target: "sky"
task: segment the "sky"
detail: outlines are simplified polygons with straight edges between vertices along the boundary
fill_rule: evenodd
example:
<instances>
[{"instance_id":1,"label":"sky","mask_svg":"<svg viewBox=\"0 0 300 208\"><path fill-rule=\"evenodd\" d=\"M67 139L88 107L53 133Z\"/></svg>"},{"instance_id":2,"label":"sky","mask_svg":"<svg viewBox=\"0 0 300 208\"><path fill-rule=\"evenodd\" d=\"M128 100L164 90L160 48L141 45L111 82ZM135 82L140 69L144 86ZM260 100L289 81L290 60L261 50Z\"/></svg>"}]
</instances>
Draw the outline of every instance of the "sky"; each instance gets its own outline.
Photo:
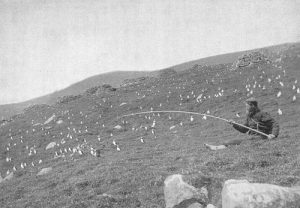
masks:
<instances>
[{"instance_id":1,"label":"sky","mask_svg":"<svg viewBox=\"0 0 300 208\"><path fill-rule=\"evenodd\" d=\"M0 104L20 102L54 92L91 76L112 71L145 71L161 69L185 62L209 56L251 49L283 43L300 41L300 0L170 0L51 0L0 0Z\"/></svg>"}]
</instances>

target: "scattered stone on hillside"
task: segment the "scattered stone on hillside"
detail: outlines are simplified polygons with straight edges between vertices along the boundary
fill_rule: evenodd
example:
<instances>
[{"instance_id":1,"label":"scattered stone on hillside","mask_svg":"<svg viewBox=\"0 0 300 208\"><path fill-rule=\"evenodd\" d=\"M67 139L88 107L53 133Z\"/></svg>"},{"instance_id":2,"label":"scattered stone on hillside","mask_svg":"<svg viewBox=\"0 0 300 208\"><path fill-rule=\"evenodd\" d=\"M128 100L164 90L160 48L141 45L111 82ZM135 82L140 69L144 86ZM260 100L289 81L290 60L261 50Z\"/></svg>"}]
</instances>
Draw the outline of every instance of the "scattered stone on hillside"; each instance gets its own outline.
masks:
<instances>
[{"instance_id":1,"label":"scattered stone on hillside","mask_svg":"<svg viewBox=\"0 0 300 208\"><path fill-rule=\"evenodd\" d=\"M258 52L253 52L246 54L242 55L244 56L239 57L235 64L235 66L240 68L243 67L252 66L250 65L261 63L268 63L270 62L268 58L262 53L257 51Z\"/></svg>"},{"instance_id":2,"label":"scattered stone on hillside","mask_svg":"<svg viewBox=\"0 0 300 208\"><path fill-rule=\"evenodd\" d=\"M175 174L167 177L164 182L164 193L166 205L166 208L183 207L188 207L193 204L197 203L198 204L207 204L208 199L207 198L206 194L204 194L201 190L194 187L190 185L183 181L183 176L179 174ZM195 206L197 205L192 205Z\"/></svg>"},{"instance_id":3,"label":"scattered stone on hillside","mask_svg":"<svg viewBox=\"0 0 300 208\"><path fill-rule=\"evenodd\" d=\"M59 97L57 103L59 104L63 104L68 103L72 101L76 100L82 97L82 95L69 95L67 96Z\"/></svg>"},{"instance_id":4,"label":"scattered stone on hillside","mask_svg":"<svg viewBox=\"0 0 300 208\"><path fill-rule=\"evenodd\" d=\"M96 93L96 92L103 87L100 86L95 86L91 88L90 88L85 91L87 94L91 94L91 95Z\"/></svg>"},{"instance_id":5,"label":"scattered stone on hillside","mask_svg":"<svg viewBox=\"0 0 300 208\"><path fill-rule=\"evenodd\" d=\"M44 126L45 125L49 123L53 120L55 119L56 115L54 114L44 122Z\"/></svg>"},{"instance_id":6,"label":"scattered stone on hillside","mask_svg":"<svg viewBox=\"0 0 300 208\"><path fill-rule=\"evenodd\" d=\"M44 175L52 171L52 167L47 167L49 168L45 168L41 169L37 175L37 176Z\"/></svg>"},{"instance_id":7,"label":"scattered stone on hillside","mask_svg":"<svg viewBox=\"0 0 300 208\"><path fill-rule=\"evenodd\" d=\"M297 207L300 203L300 187L296 187L292 188L279 186L270 184L250 183L246 180L226 180L222 190L222 208L246 208L250 207L257 208L261 207L266 208L286 208Z\"/></svg>"},{"instance_id":8,"label":"scattered stone on hillside","mask_svg":"<svg viewBox=\"0 0 300 208\"><path fill-rule=\"evenodd\" d=\"M46 146L46 150L50 149L56 146L56 142L51 142Z\"/></svg>"}]
</instances>

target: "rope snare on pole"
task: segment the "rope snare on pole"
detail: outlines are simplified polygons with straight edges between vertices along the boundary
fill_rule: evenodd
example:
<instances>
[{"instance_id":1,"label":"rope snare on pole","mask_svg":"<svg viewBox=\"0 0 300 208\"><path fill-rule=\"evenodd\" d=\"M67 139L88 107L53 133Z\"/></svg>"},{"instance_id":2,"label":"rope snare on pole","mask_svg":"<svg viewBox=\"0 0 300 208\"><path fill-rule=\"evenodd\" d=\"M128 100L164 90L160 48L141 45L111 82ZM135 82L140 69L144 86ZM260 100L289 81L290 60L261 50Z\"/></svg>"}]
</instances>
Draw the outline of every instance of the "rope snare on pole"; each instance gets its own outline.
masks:
<instances>
[{"instance_id":1,"label":"rope snare on pole","mask_svg":"<svg viewBox=\"0 0 300 208\"><path fill-rule=\"evenodd\" d=\"M127 114L120 117L120 118L125 117L127 117L137 115L153 113L181 113L188 114L199 115L213 118L221 120L228 122L230 121L226 119L219 117L211 115L199 113L194 112L182 111L144 111L146 112L141 112L137 113ZM268 135L255 129L250 128L246 126L235 122L230 122L234 124L238 125L255 132L268 137Z\"/></svg>"}]
</instances>

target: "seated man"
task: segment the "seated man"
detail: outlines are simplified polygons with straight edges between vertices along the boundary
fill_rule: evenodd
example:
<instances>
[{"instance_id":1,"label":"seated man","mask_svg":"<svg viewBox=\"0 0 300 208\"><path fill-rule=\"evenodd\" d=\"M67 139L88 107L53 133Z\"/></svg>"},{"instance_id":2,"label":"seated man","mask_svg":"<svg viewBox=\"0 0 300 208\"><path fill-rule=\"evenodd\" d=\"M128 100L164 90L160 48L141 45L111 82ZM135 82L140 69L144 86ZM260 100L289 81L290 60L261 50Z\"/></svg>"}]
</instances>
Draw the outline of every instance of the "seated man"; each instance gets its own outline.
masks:
<instances>
[{"instance_id":1,"label":"seated man","mask_svg":"<svg viewBox=\"0 0 300 208\"><path fill-rule=\"evenodd\" d=\"M262 111L258 108L258 103L254 98L250 98L246 100L246 107L247 117L244 126L257 130L263 133L268 135L269 136L265 136L235 123L234 121L230 120L229 122L234 128L242 133L249 133L247 134L251 136L250 137L249 139L272 139L277 137L279 133L279 126L277 122L272 118L270 114ZM230 145L238 145L245 139L235 139L227 141L220 145L213 145L205 144L206 147L212 150L216 150L223 149Z\"/></svg>"}]
</instances>

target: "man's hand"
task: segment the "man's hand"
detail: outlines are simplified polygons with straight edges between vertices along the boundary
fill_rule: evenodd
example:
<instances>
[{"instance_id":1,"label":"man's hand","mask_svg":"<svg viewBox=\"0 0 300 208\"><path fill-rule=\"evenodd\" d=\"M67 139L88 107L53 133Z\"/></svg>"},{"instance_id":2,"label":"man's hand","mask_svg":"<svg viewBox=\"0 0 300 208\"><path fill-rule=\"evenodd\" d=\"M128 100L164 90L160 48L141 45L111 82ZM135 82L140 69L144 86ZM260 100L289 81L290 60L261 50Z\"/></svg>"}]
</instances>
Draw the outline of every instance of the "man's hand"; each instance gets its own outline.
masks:
<instances>
[{"instance_id":1,"label":"man's hand","mask_svg":"<svg viewBox=\"0 0 300 208\"><path fill-rule=\"evenodd\" d=\"M274 136L276 135L270 134L268 135L268 139L272 139L276 137Z\"/></svg>"},{"instance_id":2,"label":"man's hand","mask_svg":"<svg viewBox=\"0 0 300 208\"><path fill-rule=\"evenodd\" d=\"M235 121L230 119L229 121L228 119L228 123L232 125L236 122Z\"/></svg>"}]
</instances>

